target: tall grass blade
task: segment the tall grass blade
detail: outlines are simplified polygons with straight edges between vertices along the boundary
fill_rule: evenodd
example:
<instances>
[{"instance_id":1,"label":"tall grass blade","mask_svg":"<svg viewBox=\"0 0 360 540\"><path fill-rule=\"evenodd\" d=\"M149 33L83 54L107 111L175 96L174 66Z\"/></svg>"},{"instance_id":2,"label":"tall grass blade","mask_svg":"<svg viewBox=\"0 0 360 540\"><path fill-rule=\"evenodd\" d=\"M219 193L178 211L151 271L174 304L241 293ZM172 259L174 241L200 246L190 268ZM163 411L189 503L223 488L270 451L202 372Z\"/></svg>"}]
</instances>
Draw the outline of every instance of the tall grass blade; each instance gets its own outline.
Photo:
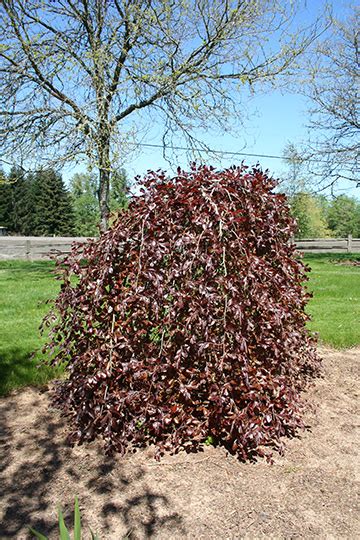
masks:
<instances>
[{"instance_id":1,"label":"tall grass blade","mask_svg":"<svg viewBox=\"0 0 360 540\"><path fill-rule=\"evenodd\" d=\"M75 499L74 520L74 540L81 540L81 519L79 505L78 497L76 496L75 495Z\"/></svg>"},{"instance_id":2,"label":"tall grass blade","mask_svg":"<svg viewBox=\"0 0 360 540\"><path fill-rule=\"evenodd\" d=\"M48 540L48 537L45 536L33 529L34 528L29 527L29 531L39 540Z\"/></svg>"},{"instance_id":3,"label":"tall grass blade","mask_svg":"<svg viewBox=\"0 0 360 540\"><path fill-rule=\"evenodd\" d=\"M60 508L58 509L59 523L60 540L71 540L67 529L64 520L63 515Z\"/></svg>"}]
</instances>

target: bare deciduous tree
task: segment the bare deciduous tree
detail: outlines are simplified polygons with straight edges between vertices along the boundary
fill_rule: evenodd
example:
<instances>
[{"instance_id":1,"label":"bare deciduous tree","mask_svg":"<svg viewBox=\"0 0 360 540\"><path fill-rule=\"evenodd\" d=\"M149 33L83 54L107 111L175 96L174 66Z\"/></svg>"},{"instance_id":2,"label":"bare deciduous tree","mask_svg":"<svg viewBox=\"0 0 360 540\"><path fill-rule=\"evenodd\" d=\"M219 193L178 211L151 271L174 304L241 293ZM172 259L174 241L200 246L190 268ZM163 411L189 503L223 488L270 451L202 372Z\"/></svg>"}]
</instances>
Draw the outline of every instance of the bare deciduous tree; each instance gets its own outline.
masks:
<instances>
[{"instance_id":1,"label":"bare deciduous tree","mask_svg":"<svg viewBox=\"0 0 360 540\"><path fill-rule=\"evenodd\" d=\"M291 69L295 60L317 36L316 24L294 35L291 30L296 9L295 2L271 0L3 0L1 6L3 43L0 47L1 130L8 155L40 156L53 164L66 160L74 161L85 154L99 171L99 198L102 231L106 229L108 220L109 177L118 160L122 165L129 149L128 140L136 141L142 126L157 119L164 128L163 139L165 145L175 133L181 133L189 144L194 142L194 130L213 126L228 129L241 115L237 91L245 85L268 82Z\"/></svg>"},{"instance_id":2,"label":"bare deciduous tree","mask_svg":"<svg viewBox=\"0 0 360 540\"><path fill-rule=\"evenodd\" d=\"M308 160L309 170L323 188L330 187L334 188L338 180L349 180L360 184L359 167L359 156L360 152L359 131L360 126L359 113L360 55L359 9L355 7L352 15L342 22L332 19L331 35L317 46L317 54L311 58L309 85L303 87L312 101L310 128L314 136L310 144L310 150L303 152L303 160Z\"/></svg>"}]
</instances>

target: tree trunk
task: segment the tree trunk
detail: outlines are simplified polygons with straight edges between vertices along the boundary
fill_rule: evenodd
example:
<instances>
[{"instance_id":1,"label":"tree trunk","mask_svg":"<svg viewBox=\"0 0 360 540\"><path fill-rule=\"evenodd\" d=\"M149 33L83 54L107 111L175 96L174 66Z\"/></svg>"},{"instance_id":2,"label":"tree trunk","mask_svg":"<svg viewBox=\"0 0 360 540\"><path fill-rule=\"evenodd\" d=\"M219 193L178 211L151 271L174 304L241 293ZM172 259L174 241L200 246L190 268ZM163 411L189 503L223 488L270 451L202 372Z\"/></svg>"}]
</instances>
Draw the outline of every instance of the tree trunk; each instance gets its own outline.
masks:
<instances>
[{"instance_id":1,"label":"tree trunk","mask_svg":"<svg viewBox=\"0 0 360 540\"><path fill-rule=\"evenodd\" d=\"M101 233L105 232L108 228L109 222L109 197L110 175L110 170L100 168L99 173L99 192L98 190L100 213L100 231Z\"/></svg>"},{"instance_id":2,"label":"tree trunk","mask_svg":"<svg viewBox=\"0 0 360 540\"><path fill-rule=\"evenodd\" d=\"M109 228L109 215L110 211L109 206L110 178L110 141L103 141L103 144L99 152L99 185L98 194L100 213L100 234L104 233Z\"/></svg>"}]
</instances>

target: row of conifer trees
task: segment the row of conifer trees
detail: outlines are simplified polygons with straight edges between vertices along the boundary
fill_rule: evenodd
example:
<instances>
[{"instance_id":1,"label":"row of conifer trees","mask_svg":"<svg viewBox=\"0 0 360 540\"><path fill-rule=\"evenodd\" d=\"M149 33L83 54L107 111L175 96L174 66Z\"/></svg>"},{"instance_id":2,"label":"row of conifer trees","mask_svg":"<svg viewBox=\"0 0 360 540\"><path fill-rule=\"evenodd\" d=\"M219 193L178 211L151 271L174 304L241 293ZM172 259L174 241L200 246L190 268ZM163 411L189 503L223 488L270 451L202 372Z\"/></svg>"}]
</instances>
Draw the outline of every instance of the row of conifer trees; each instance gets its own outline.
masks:
<instances>
[{"instance_id":1,"label":"row of conifer trees","mask_svg":"<svg viewBox=\"0 0 360 540\"><path fill-rule=\"evenodd\" d=\"M61 175L57 171L50 169L26 173L19 167L13 167L8 174L0 173L0 226L5 227L9 234L32 236L97 236L99 231L98 226L100 219L97 191L98 184L96 176L90 173L76 173L66 186ZM305 192L290 193L288 200L292 214L297 222L296 238L331 237L345 237L349 234L356 238L360 237L360 203L358 199L344 195L333 197L318 196ZM129 182L125 169L112 173L110 192L110 210L114 212L127 206Z\"/></svg>"},{"instance_id":2,"label":"row of conifer trees","mask_svg":"<svg viewBox=\"0 0 360 540\"><path fill-rule=\"evenodd\" d=\"M99 219L96 185L96 180L89 174L75 174L67 188L60 173L50 168L33 172L25 172L21 167L13 167L8 174L1 173L0 184L0 226L5 227L8 234L31 236L94 236L99 233L97 226ZM111 207L113 211L126 205L127 179L124 170L114 176L114 184L111 191Z\"/></svg>"}]
</instances>

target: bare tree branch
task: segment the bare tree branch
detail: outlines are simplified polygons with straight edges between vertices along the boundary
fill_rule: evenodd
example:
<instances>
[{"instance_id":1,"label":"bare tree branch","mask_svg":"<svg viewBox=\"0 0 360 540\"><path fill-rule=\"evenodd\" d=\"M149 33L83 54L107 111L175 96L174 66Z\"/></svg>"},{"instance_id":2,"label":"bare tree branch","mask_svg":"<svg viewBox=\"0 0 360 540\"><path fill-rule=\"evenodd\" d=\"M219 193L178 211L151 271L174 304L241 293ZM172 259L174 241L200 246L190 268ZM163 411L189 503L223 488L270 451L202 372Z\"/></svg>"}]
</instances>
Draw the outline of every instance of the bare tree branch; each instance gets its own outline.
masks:
<instances>
[{"instance_id":1,"label":"bare tree branch","mask_svg":"<svg viewBox=\"0 0 360 540\"><path fill-rule=\"evenodd\" d=\"M335 188L339 180L348 180L360 186L360 175L359 160L360 152L359 131L360 127L359 110L359 92L360 82L359 17L360 9L355 7L351 15L344 21L332 19L332 35L317 45L316 56L313 56L309 67L310 79L307 85L302 85L306 94L312 101L310 129L313 135L302 155L309 161L310 173L321 188L325 185ZM320 158L322 162L317 166L313 165L314 160Z\"/></svg>"}]
</instances>

